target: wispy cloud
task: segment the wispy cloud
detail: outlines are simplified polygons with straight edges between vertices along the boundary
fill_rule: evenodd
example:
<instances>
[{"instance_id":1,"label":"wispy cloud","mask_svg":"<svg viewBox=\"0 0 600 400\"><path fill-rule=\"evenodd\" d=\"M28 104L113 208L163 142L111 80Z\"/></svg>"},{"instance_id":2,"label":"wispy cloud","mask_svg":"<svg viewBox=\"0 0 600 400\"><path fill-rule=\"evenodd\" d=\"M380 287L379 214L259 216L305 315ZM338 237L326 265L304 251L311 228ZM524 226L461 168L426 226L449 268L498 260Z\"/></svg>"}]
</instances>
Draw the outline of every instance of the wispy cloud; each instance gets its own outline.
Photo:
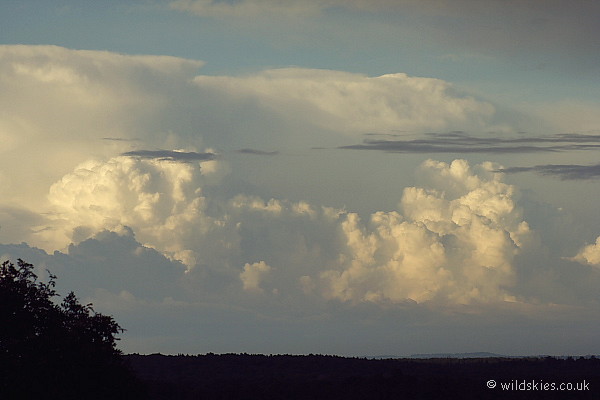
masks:
<instances>
[{"instance_id":1,"label":"wispy cloud","mask_svg":"<svg viewBox=\"0 0 600 400\"><path fill-rule=\"evenodd\" d=\"M267 15L272 16L308 16L320 14L326 8L326 4L322 4L320 1L302 2L290 2L257 0L227 1L195 0L177 0L170 3L170 7L176 10L188 12L202 17L239 18L259 17Z\"/></svg>"},{"instance_id":2,"label":"wispy cloud","mask_svg":"<svg viewBox=\"0 0 600 400\"><path fill-rule=\"evenodd\" d=\"M381 140L367 139L361 144L341 146L337 149L362 150L376 150L395 153L517 153L554 152L574 150L588 150L600 148L600 135L564 134L536 137L499 138L495 137L471 137L460 131L440 134L429 134L430 138L407 140Z\"/></svg>"},{"instance_id":3,"label":"wispy cloud","mask_svg":"<svg viewBox=\"0 0 600 400\"><path fill-rule=\"evenodd\" d=\"M277 155L280 153L277 151L266 151L254 149L246 148L244 148L236 151L239 153L244 154L260 155L267 156L272 156Z\"/></svg>"},{"instance_id":4,"label":"wispy cloud","mask_svg":"<svg viewBox=\"0 0 600 400\"><path fill-rule=\"evenodd\" d=\"M144 159L155 159L186 162L193 161L207 161L215 159L215 153L205 153L189 152L165 150L138 150L136 151L131 151L122 153L123 156L136 157Z\"/></svg>"},{"instance_id":5,"label":"wispy cloud","mask_svg":"<svg viewBox=\"0 0 600 400\"><path fill-rule=\"evenodd\" d=\"M548 164L546 165L539 165L528 167L513 167L498 169L497 172L509 173L532 172L548 176L555 176L562 180L572 180L595 179L600 178L600 164L590 165L562 165Z\"/></svg>"},{"instance_id":6,"label":"wispy cloud","mask_svg":"<svg viewBox=\"0 0 600 400\"><path fill-rule=\"evenodd\" d=\"M102 140L107 141L127 142L140 141L140 139L136 138L129 138L111 137L103 137Z\"/></svg>"}]
</instances>

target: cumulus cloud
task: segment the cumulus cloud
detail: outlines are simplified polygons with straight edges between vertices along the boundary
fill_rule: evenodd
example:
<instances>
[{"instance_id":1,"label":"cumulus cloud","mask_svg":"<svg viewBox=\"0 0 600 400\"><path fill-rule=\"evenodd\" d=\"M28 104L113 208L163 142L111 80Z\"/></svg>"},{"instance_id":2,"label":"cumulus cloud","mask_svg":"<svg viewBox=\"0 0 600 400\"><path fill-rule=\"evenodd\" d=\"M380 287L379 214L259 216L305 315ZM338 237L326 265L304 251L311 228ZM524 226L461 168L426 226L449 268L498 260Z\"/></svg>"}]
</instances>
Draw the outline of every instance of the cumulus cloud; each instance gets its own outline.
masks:
<instances>
[{"instance_id":1,"label":"cumulus cloud","mask_svg":"<svg viewBox=\"0 0 600 400\"><path fill-rule=\"evenodd\" d=\"M422 173L429 178L430 186L423 188L406 188L401 201L404 216L397 212L373 214L367 227L362 227L357 216L351 216L341 226L347 241L347 250L340 260L343 268L326 271L320 277L328 282L327 295L345 300L397 301L411 299L419 302L440 299L463 303L485 300L511 299L508 289L514 278L513 258L524 244L530 230L514 200L515 188L503 182L500 175L490 172L494 165L487 163L472 168L465 160L456 160L450 164L429 160L422 165Z\"/></svg>"},{"instance_id":2,"label":"cumulus cloud","mask_svg":"<svg viewBox=\"0 0 600 400\"><path fill-rule=\"evenodd\" d=\"M594 265L592 266L600 267L600 237L598 237L595 243L584 246L572 260L585 264Z\"/></svg>"},{"instance_id":3,"label":"cumulus cloud","mask_svg":"<svg viewBox=\"0 0 600 400\"><path fill-rule=\"evenodd\" d=\"M251 264L246 263L243 270L239 276L243 284L243 289L250 292L261 293L265 292L261 286L261 282L266 278L271 270L271 267L263 261Z\"/></svg>"},{"instance_id":4,"label":"cumulus cloud","mask_svg":"<svg viewBox=\"0 0 600 400\"><path fill-rule=\"evenodd\" d=\"M89 161L80 165L73 171L51 186L48 198L54 213L55 224L61 227L62 236L53 231L46 237L48 241L55 240L54 246L59 248L72 241L82 240L92 233L105 229L113 230L125 225L134 228L137 236L142 242L153 247L160 245L161 251L192 266L196 263L185 243L211 229L220 223L205 216L206 200L201 191L203 176L199 163L174 163L162 158L139 158L119 156L105 162Z\"/></svg>"},{"instance_id":5,"label":"cumulus cloud","mask_svg":"<svg viewBox=\"0 0 600 400\"><path fill-rule=\"evenodd\" d=\"M55 209L56 226L61 226L65 242L84 239L93 232L130 227L142 243L186 264L190 272L210 280L219 275L228 286L240 279L246 292L265 293L262 283L268 278L278 293L294 296L301 292L321 295L326 299L354 302L448 301L462 303L511 299L510 287L514 278L513 258L526 243L529 229L515 203L516 188L501 181L502 174L492 172L496 165L488 163L472 167L462 159L449 164L429 160L420 168L425 187L406 187L400 203L402 211L377 212L364 224L356 214L330 208L316 208L307 203L263 199L241 195L234 198L224 207L211 207L211 199L203 196L200 164L174 163L159 159L132 158L120 156L103 163L91 162L80 166L51 187L49 198Z\"/></svg>"}]
</instances>

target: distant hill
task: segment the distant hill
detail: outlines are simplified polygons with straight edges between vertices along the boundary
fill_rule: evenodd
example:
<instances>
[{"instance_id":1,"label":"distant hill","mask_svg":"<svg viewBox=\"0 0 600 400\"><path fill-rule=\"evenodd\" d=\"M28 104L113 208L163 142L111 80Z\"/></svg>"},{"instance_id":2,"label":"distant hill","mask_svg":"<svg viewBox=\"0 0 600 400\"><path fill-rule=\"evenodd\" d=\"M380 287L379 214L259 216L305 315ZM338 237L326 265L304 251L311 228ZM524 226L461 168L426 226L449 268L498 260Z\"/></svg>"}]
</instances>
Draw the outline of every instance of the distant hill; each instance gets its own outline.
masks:
<instances>
[{"instance_id":1,"label":"distant hill","mask_svg":"<svg viewBox=\"0 0 600 400\"><path fill-rule=\"evenodd\" d=\"M574 356L565 356L533 355L523 356L505 355L487 352L468 352L466 353L432 353L414 354L406 356L390 355L367 356L364 358L382 360L387 359L442 359L446 358L461 359L484 358L543 358L550 357L558 359L566 359L571 358ZM584 358L597 357L593 355L585 355ZM581 356L576 356L574 357L579 358Z\"/></svg>"},{"instance_id":2,"label":"distant hill","mask_svg":"<svg viewBox=\"0 0 600 400\"><path fill-rule=\"evenodd\" d=\"M486 352L470 352L468 353L430 353L416 354L400 356L396 355L387 355L367 356L364 358L371 359L376 359L380 360L389 359L427 359L450 358L462 359L471 358L518 358L522 356L508 356L494 353Z\"/></svg>"},{"instance_id":3,"label":"distant hill","mask_svg":"<svg viewBox=\"0 0 600 400\"><path fill-rule=\"evenodd\" d=\"M460 359L473 358L512 358L511 356L507 356L499 354L486 352L471 352L467 353L443 353L421 354L414 354L409 356L408 358L419 359L444 358L456 358Z\"/></svg>"}]
</instances>

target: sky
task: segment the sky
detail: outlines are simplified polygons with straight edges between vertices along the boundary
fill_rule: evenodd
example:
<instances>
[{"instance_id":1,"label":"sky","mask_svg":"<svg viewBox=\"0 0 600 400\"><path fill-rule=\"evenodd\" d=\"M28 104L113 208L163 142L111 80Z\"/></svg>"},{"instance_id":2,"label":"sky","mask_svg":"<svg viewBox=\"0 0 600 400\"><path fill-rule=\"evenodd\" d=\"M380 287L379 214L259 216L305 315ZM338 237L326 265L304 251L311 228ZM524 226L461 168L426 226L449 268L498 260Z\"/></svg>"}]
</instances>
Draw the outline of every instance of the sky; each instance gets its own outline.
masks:
<instances>
[{"instance_id":1,"label":"sky","mask_svg":"<svg viewBox=\"0 0 600 400\"><path fill-rule=\"evenodd\" d=\"M33 262L40 277L55 273L62 296L70 291L102 313L112 315L126 330L118 344L127 353L315 353L364 356L487 351L507 355L583 355L600 353L600 215L598 209L600 194L600 40L600 3L582 0L419 0L266 0L6 1L0 3L0 258Z\"/></svg>"}]
</instances>

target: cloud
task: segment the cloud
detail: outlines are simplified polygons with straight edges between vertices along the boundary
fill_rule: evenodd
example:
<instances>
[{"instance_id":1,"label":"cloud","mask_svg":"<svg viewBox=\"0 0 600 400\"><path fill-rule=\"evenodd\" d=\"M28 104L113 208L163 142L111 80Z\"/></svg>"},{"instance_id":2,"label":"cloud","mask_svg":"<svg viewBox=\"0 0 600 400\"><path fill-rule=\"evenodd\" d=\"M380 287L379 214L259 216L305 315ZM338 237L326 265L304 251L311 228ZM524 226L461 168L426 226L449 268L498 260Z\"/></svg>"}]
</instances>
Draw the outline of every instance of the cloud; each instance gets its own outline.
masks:
<instances>
[{"instance_id":1,"label":"cloud","mask_svg":"<svg viewBox=\"0 0 600 400\"><path fill-rule=\"evenodd\" d=\"M560 165L548 164L546 165L538 165L530 167L511 167L500 169L497 172L508 173L533 172L543 175L557 177L562 180L573 180L596 179L600 177L600 164L590 165Z\"/></svg>"},{"instance_id":2,"label":"cloud","mask_svg":"<svg viewBox=\"0 0 600 400\"><path fill-rule=\"evenodd\" d=\"M310 143L328 136L337 142L342 135L373 131L445 129L452 133L431 135L417 141L385 141L380 150L389 149L394 142L425 146L481 149L533 147L553 150L598 144L599 136L570 134L539 137L472 138L463 133L466 128L488 129L495 110L491 105L456 92L446 81L395 74L372 77L353 73L295 68L267 71L245 76L195 76L201 63L171 58L128 56L102 52L82 52L53 47L3 46L1 91L7 117L0 120L7 145L15 150L2 159L3 170L15 170L15 177L4 176L11 198L4 200L0 234L4 241L24 240L48 251L70 252L69 246L96 246L100 232L121 232L129 228L138 244L187 269L186 283L193 293L249 295L249 288L264 289L264 297L315 299L353 304L401 304L410 299L419 303L471 303L512 299L517 255L526 247L529 228L517 205L518 190L502 181L501 166L484 163L475 167L459 160L449 164L427 161L419 170L420 184L404 189L399 208L361 216L343 209L244 193L239 186L221 178L229 172L226 157L218 158L205 145L226 144L247 154L271 155L268 149L277 137L282 142ZM62 164L59 168L41 155L56 153ZM30 174L32 189L16 183ZM25 158L33 160L28 167L12 169ZM16 215L29 225L17 228ZM123 239L102 242L116 246ZM73 142L77 152L68 149Z\"/></svg>"},{"instance_id":3,"label":"cloud","mask_svg":"<svg viewBox=\"0 0 600 400\"><path fill-rule=\"evenodd\" d=\"M256 293L264 293L264 290L261 286L261 282L265 280L265 279L271 271L272 268L263 261L251 264L247 263L245 264L243 272L241 272L239 276L243 284L243 290Z\"/></svg>"},{"instance_id":4,"label":"cloud","mask_svg":"<svg viewBox=\"0 0 600 400\"><path fill-rule=\"evenodd\" d=\"M485 318L490 336L509 322L529 321L527 312L495 322L499 307L507 307L506 315L532 300L530 282L553 279L552 273L564 265L578 268L572 280L538 287L545 303L564 298L548 289L569 287L575 305L597 300L593 270L564 260L549 273L540 267L535 279L522 282L523 253L538 260L536 249L530 250L528 216L521 213L518 188L504 182L500 164L426 161L418 170L416 183L404 189L398 208L373 208L386 211L360 214L309 202L265 195L266 189L246 190L239 175L228 181L227 173L255 174L248 165L255 160L278 173L285 173L283 158L226 157L240 148L243 154L272 154L264 149L338 143L344 135L375 131L486 130L493 128L494 106L460 93L445 81L396 74L374 77L338 71L283 69L236 77L197 76L201 62L172 58L128 56L105 52L76 51L52 46L0 46L0 117L2 203L0 207L0 242L21 244L0 244L0 256L19 256L59 275L60 291L74 290L112 314L129 330L131 351L155 351L167 348L166 340L182 340L169 351L198 351L290 351L291 338L298 338L298 351L344 351L343 343L332 350L323 343L340 343L340 329L349 343L374 343L378 337L391 346L406 335L416 347L422 343L423 333L442 340L452 326L468 347ZM530 142L470 140L462 132L425 138L440 148L445 140L473 147L546 147L591 146L597 143L593 136L576 135L533 137ZM282 333L276 350L272 346L272 330ZM477 315L465 318L464 309Z\"/></svg>"},{"instance_id":5,"label":"cloud","mask_svg":"<svg viewBox=\"0 0 600 400\"><path fill-rule=\"evenodd\" d=\"M427 188L405 188L401 203L403 214L378 212L372 215L367 227L361 226L357 216L350 216L341 226L347 241L347 253L340 256L344 268L326 271L320 276L328 282L327 295L345 300L391 301L395 302L411 299L419 302L442 299L460 303L505 299L512 298L506 289L510 287L514 278L513 258L527 241L529 229L513 199L516 188L502 182L500 176L491 172L492 164L483 164L472 168L465 160L456 160L450 164L429 160L423 164L421 172L432 185Z\"/></svg>"},{"instance_id":6,"label":"cloud","mask_svg":"<svg viewBox=\"0 0 600 400\"><path fill-rule=\"evenodd\" d=\"M202 75L195 78L194 83L203 90L216 90L222 94L228 94L232 100L245 101L254 100L262 107L293 122L297 121L308 122L304 116L311 115L310 124L335 132L356 133L372 130L385 131L398 128L421 131L431 129L479 129L490 128L495 109L492 105L459 92L447 82L437 79L413 77L401 73L370 77L364 75L337 71L293 68L262 71L258 74L239 77Z\"/></svg>"},{"instance_id":7,"label":"cloud","mask_svg":"<svg viewBox=\"0 0 600 400\"><path fill-rule=\"evenodd\" d=\"M202 181L213 171L201 170L199 164L185 163L173 163L162 158L165 154L161 153L161 159L119 156L105 162L89 161L80 165L73 171L51 186L48 197L52 207L54 223L61 228L62 235L54 232L44 238L49 242L53 240L55 248L59 248L73 241L80 241L90 234L104 229L112 230L128 225L134 229L137 237L144 243L154 247L160 245L161 252L194 266L194 261L184 244L193 238L198 237L218 223L205 215L206 200L201 191Z\"/></svg>"},{"instance_id":8,"label":"cloud","mask_svg":"<svg viewBox=\"0 0 600 400\"><path fill-rule=\"evenodd\" d=\"M0 118L0 131L2 170L10 170L11 174L0 173L0 180L5 190L6 197L16 204L36 210L41 208L49 182L59 179L76 165L92 157L104 158L130 150L134 146L178 148L177 143L168 143L168 129L178 129L172 114L167 109L186 93L185 88L204 62L164 56L138 56L99 51L73 50L55 46L2 45L0 49L0 107L3 111ZM197 140L188 139L186 146L202 146ZM180 112L175 119L185 121ZM121 140L98 140L102 138L117 138ZM22 182L29 182L26 188Z\"/></svg>"},{"instance_id":9,"label":"cloud","mask_svg":"<svg viewBox=\"0 0 600 400\"><path fill-rule=\"evenodd\" d=\"M47 185L63 176L75 166L93 157L107 159L118 154L153 149L183 149L193 152L210 147L226 152L238 149L307 148L316 144L328 145L341 135L402 128L414 131L468 129L487 129L494 125L494 106L461 92L443 80L413 77L400 73L374 77L340 71L294 68L269 70L246 76L217 76L197 75L204 62L164 56L138 56L99 51L73 50L55 46L19 46L0 46L0 106L3 110L0 126L1 153L4 166L21 164L24 157L28 160L27 168L11 168L11 174L0 173L0 180L15 203L33 209L40 209ZM25 192L19 183L25 181L32 183Z\"/></svg>"},{"instance_id":10,"label":"cloud","mask_svg":"<svg viewBox=\"0 0 600 400\"><path fill-rule=\"evenodd\" d=\"M278 225L279 240L286 248L308 257L296 264L327 265L336 247L324 250L311 236L327 241L322 232L336 232L335 213L310 205L279 200L272 202L285 211L281 217L258 204L248 195L231 202L208 195L218 191L220 177L228 173L227 160L217 159L208 147L242 149L245 154L273 155L260 149L279 143L289 146L311 145L316 140L332 140L369 129L386 130L405 126L409 129L448 129L487 126L494 106L457 92L450 84L441 80L394 74L372 77L354 73L296 68L266 71L242 77L196 75L203 62L169 57L124 55L106 52L72 50L54 46L0 46L0 104L3 110L0 127L3 143L1 165L0 179L6 192L2 205L27 217L28 227L19 227L3 216L2 238L27 242L51 252L88 239L98 232L130 226L141 243L185 264L191 269L198 265L224 278L237 280L242 266L263 260L281 274L284 254L261 258L258 249L269 250L249 233L262 234L249 228L246 218L268 232ZM240 191L234 184L220 191L231 197ZM277 218L288 218L288 225L299 224L295 231L288 231ZM169 161L193 160L197 162L175 163ZM314 269L301 275L314 275Z\"/></svg>"},{"instance_id":11,"label":"cloud","mask_svg":"<svg viewBox=\"0 0 600 400\"><path fill-rule=\"evenodd\" d=\"M239 299L231 292L208 293L189 284L191 277L179 263L169 261L153 249L144 248L124 229L119 233L102 232L90 241L71 247L73 252L49 254L26 245L0 245L0 259L20 257L35 264L38 276L45 276L45 268L58 275L57 289L62 296L72 289L83 303L93 303L95 310L114 317L126 329L118 346L127 353L161 352L165 354L218 352L288 353L305 354L313 352L359 356L385 354L392 348L398 356L433 351L429 344L464 351L474 348L489 349L505 354L586 354L596 343L598 334L596 302L588 308L551 304L501 303L465 306L442 305L437 307L409 302L382 305L372 302L317 302L307 296L289 299L268 291L266 285L264 294L246 293ZM564 341L564 331L578 334L578 341ZM236 289L243 291L237 275ZM550 322L555 329L547 329ZM520 339L515 346L515 337Z\"/></svg>"},{"instance_id":12,"label":"cloud","mask_svg":"<svg viewBox=\"0 0 600 400\"><path fill-rule=\"evenodd\" d=\"M177 0L170 3L170 7L175 10L191 12L196 15L206 17L220 17L251 18L272 16L287 17L304 17L314 15L320 13L322 9L322 5L317 2L292 2L277 0L253 0L231 1L193 0Z\"/></svg>"},{"instance_id":13,"label":"cloud","mask_svg":"<svg viewBox=\"0 0 600 400\"><path fill-rule=\"evenodd\" d=\"M285 21L287 30L280 30L278 37L288 33L288 40L298 40L298 36L309 37L315 30L333 35L326 27L336 24L336 19L326 17L343 14L347 23L335 25L337 34L344 38L353 38L356 31L364 32L367 38L377 38L372 42L375 46L393 36L397 47L404 37L440 48L448 49L465 57L532 56L535 64L582 72L596 69L598 61L594 38L600 33L596 22L600 7L594 2L578 0L568 5L559 0L548 0L541 8L538 0L527 0L507 3L495 0L476 1L472 0L351 0L313 0L298 2L271 0L214 1L206 0L178 0L170 3L171 8L203 17L217 18L233 24L238 28L241 22L251 22L254 28L264 25L272 26ZM295 30L293 35L289 33L289 22L301 20L303 26L316 20L327 22L320 25L313 24L310 30Z\"/></svg>"},{"instance_id":14,"label":"cloud","mask_svg":"<svg viewBox=\"0 0 600 400\"><path fill-rule=\"evenodd\" d=\"M56 251L50 254L40 249L34 248L24 243L17 245L0 245L0 259L14 261L19 257L36 266L36 274L42 278L47 276L46 270L57 276L57 289L62 296L72 290L81 298L93 297L98 289L117 293L125 291L141 300L162 300L166 297L180 298L184 292L182 282L186 267L180 263L169 260L156 250L141 245L136 239L131 228L124 227L116 231L100 231L80 243L69 245L65 252Z\"/></svg>"},{"instance_id":15,"label":"cloud","mask_svg":"<svg viewBox=\"0 0 600 400\"><path fill-rule=\"evenodd\" d=\"M579 262L583 264L588 264L593 266L600 267L600 237L598 237L595 243L584 246L572 260Z\"/></svg>"},{"instance_id":16,"label":"cloud","mask_svg":"<svg viewBox=\"0 0 600 400\"><path fill-rule=\"evenodd\" d=\"M81 165L52 186L49 199L54 206L55 227L50 236L63 238L63 243L83 241L95 232L130 227L141 243L187 265L189 273L209 285L212 280L232 289L241 278L245 292L263 293L262 283L267 277L278 294L293 297L312 292L325 298L349 302L401 303L406 300L463 303L512 299L509 289L515 276L513 258L527 242L529 229L513 199L517 189L501 181L502 174L492 172L497 166L490 163L472 167L464 160L456 160L451 165L429 160L420 167L425 186L405 188L401 203L402 212L377 212L364 224L357 214L330 208L316 208L307 203L272 199L266 202L260 198L240 195L219 206L203 193L203 175L199 164L173 163L164 160L120 156L104 162L90 162Z\"/></svg>"},{"instance_id":17,"label":"cloud","mask_svg":"<svg viewBox=\"0 0 600 400\"><path fill-rule=\"evenodd\" d=\"M2 46L0 50L1 90L3 95L0 101L5 115L0 121L0 137L4 145L1 151L7 162L19 163L18 154L29 154L30 167L0 178L12 187L21 181L37 181L41 175L54 180L90 157L104 158L133 151L185 149L189 152L209 146L227 151L240 148L252 150L277 146L312 146L316 139L328 145L327 140L343 134L402 129L421 132L431 130L487 130L497 127L494 106L461 92L449 83L438 79L413 77L400 73L373 77L341 71L294 68L275 69L244 76L218 76L196 75L203 62L163 56L131 56L107 52L72 50L55 46ZM14 200L39 209L40 203L29 204L43 195L40 191Z\"/></svg>"},{"instance_id":18,"label":"cloud","mask_svg":"<svg viewBox=\"0 0 600 400\"><path fill-rule=\"evenodd\" d=\"M337 149L356 150L375 150L396 153L521 153L554 152L581 150L595 150L600 148L600 135L568 134L561 134L539 137L520 137L516 138L504 137L473 137L460 132L445 134L428 134L434 138L406 140L376 140L370 139L364 140L363 144L341 146ZM503 172L521 172L521 169L515 170L508 168Z\"/></svg>"},{"instance_id":19,"label":"cloud","mask_svg":"<svg viewBox=\"0 0 600 400\"><path fill-rule=\"evenodd\" d=\"M254 149L245 148L243 149L237 150L238 153L245 154L259 155L270 156L277 155L280 153L277 151L266 151Z\"/></svg>"},{"instance_id":20,"label":"cloud","mask_svg":"<svg viewBox=\"0 0 600 400\"><path fill-rule=\"evenodd\" d=\"M138 138L129 138L131 139L112 137L105 137L101 139L107 141L127 142L136 142L141 140Z\"/></svg>"},{"instance_id":21,"label":"cloud","mask_svg":"<svg viewBox=\"0 0 600 400\"><path fill-rule=\"evenodd\" d=\"M169 150L136 150L123 153L122 156L137 157L148 159L153 159L173 161L181 161L185 162L194 161L207 161L215 159L215 153L206 153L188 152L177 150L173 151Z\"/></svg>"},{"instance_id":22,"label":"cloud","mask_svg":"<svg viewBox=\"0 0 600 400\"><path fill-rule=\"evenodd\" d=\"M0 204L0 243L11 243L25 241L37 232L43 231L45 227L46 218L38 212L31 211L15 205L10 205Z\"/></svg>"}]
</instances>

